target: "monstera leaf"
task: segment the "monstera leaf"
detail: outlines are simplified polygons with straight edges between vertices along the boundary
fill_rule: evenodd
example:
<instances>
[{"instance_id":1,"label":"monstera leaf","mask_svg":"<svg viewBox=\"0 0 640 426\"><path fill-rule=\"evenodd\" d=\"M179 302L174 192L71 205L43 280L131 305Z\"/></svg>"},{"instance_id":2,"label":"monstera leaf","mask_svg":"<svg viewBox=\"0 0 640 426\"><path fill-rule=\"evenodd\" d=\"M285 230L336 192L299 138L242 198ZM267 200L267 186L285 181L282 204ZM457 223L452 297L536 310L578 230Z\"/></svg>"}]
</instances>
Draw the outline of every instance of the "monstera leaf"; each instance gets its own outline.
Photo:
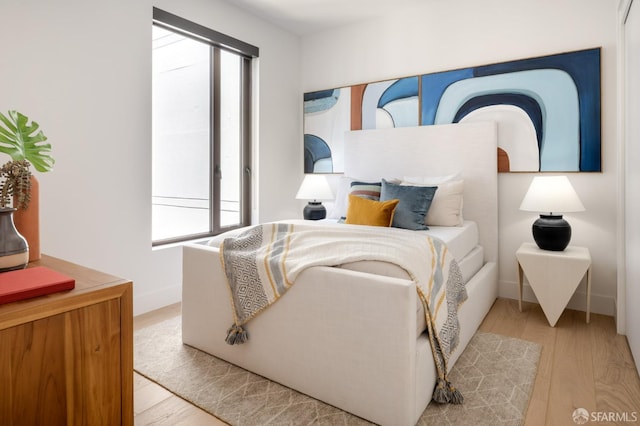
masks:
<instances>
[{"instance_id":1,"label":"monstera leaf","mask_svg":"<svg viewBox=\"0 0 640 426\"><path fill-rule=\"evenodd\" d=\"M29 161L38 172L46 172L51 170L55 160L48 154L51 150L51 145L48 143L44 143L47 139L42 131L38 131L39 125L33 121L30 124L28 117L16 111L8 111L8 117L0 112L0 152L8 154L14 161L25 160Z\"/></svg>"}]
</instances>

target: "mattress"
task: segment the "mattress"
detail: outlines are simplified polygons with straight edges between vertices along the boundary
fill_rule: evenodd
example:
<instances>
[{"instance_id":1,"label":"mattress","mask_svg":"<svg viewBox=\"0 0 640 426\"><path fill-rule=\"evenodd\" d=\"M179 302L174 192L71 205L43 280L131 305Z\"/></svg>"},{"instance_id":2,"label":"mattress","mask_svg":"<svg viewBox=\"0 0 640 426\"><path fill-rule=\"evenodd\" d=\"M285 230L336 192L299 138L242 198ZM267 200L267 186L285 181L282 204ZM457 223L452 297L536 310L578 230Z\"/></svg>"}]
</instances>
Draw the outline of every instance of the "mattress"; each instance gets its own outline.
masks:
<instances>
[{"instance_id":1,"label":"mattress","mask_svg":"<svg viewBox=\"0 0 640 426\"><path fill-rule=\"evenodd\" d=\"M479 237L477 225L475 221L465 221L463 225L458 227L450 227L430 226L428 230L415 232L423 232L433 236L445 242L456 260L459 262L478 245Z\"/></svg>"},{"instance_id":2,"label":"mattress","mask_svg":"<svg viewBox=\"0 0 640 426\"><path fill-rule=\"evenodd\" d=\"M430 227L429 230L421 231L410 231L412 232L425 233L441 240L445 243L459 265L465 282L466 282L482 267L484 258L484 253L482 249L478 244L478 229L476 223L471 221L465 221L464 225L459 227ZM380 275L406 279L408 276L406 272L396 265L383 262L373 261L360 261L341 265L343 268Z\"/></svg>"}]
</instances>

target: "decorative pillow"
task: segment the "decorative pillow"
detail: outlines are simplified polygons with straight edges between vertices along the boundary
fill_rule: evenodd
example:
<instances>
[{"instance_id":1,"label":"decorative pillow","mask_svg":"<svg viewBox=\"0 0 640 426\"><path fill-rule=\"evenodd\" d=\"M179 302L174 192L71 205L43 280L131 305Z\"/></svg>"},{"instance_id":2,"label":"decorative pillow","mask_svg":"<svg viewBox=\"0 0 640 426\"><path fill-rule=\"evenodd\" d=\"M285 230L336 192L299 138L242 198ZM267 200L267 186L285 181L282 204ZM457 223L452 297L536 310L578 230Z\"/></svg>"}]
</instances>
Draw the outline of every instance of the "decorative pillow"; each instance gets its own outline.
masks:
<instances>
[{"instance_id":1,"label":"decorative pillow","mask_svg":"<svg viewBox=\"0 0 640 426\"><path fill-rule=\"evenodd\" d=\"M400 199L393 218L392 226L395 227L413 230L423 230L428 229L425 219L437 189L439 189L435 186L414 186L395 184L387 181L383 178L380 201L384 201L392 199Z\"/></svg>"},{"instance_id":2,"label":"decorative pillow","mask_svg":"<svg viewBox=\"0 0 640 426\"><path fill-rule=\"evenodd\" d=\"M330 212L328 214L328 218L333 219L340 219L345 217L347 213L348 201L349 194L353 193L359 196L375 200L379 200L379 196L381 188L381 182L367 182L351 177L343 176L339 179L336 191L336 197L334 205ZM395 179L389 180L395 183L399 183L402 181Z\"/></svg>"},{"instance_id":3,"label":"decorative pillow","mask_svg":"<svg viewBox=\"0 0 640 426\"><path fill-rule=\"evenodd\" d=\"M350 194L359 196L363 198L377 201L380 199L381 187L381 182L369 182L353 181L350 185Z\"/></svg>"},{"instance_id":4,"label":"decorative pillow","mask_svg":"<svg viewBox=\"0 0 640 426\"><path fill-rule=\"evenodd\" d=\"M431 226L461 226L464 221L462 213L463 205L464 182L462 179L437 184L438 188L433 199L425 220L426 225ZM427 178L412 178L411 180L407 180L402 183L404 185L412 185L433 186L433 182L425 182Z\"/></svg>"},{"instance_id":5,"label":"decorative pillow","mask_svg":"<svg viewBox=\"0 0 640 426\"><path fill-rule=\"evenodd\" d=\"M384 201L377 201L366 199L356 195L349 194L349 203L345 223L352 224L389 227L393 220L395 209L399 202L397 199Z\"/></svg>"}]
</instances>

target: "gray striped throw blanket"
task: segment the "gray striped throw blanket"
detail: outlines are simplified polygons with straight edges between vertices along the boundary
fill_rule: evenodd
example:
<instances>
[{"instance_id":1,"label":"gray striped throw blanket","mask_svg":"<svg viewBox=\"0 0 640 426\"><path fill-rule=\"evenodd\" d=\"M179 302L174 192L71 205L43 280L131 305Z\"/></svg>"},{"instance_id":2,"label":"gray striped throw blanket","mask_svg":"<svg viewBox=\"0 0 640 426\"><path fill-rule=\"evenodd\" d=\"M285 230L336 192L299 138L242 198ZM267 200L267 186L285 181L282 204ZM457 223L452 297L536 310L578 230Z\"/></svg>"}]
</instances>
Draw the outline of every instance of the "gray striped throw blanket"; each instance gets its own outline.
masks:
<instances>
[{"instance_id":1,"label":"gray striped throw blanket","mask_svg":"<svg viewBox=\"0 0 640 426\"><path fill-rule=\"evenodd\" d=\"M423 303L427 327L438 376L433 398L437 402L462 403L462 395L447 381L448 359L458 344L459 326L457 314L460 304L466 300L467 294L458 265L444 243L423 233L392 228L373 227L353 225L325 226L276 222L253 226L233 238L225 238L220 245L221 258L230 290L234 323L228 331L226 342L231 345L244 343L249 337L244 327L247 322L283 296L302 270L315 266L334 266L357 261L368 260L389 262L403 268L416 284L418 296Z\"/></svg>"}]
</instances>

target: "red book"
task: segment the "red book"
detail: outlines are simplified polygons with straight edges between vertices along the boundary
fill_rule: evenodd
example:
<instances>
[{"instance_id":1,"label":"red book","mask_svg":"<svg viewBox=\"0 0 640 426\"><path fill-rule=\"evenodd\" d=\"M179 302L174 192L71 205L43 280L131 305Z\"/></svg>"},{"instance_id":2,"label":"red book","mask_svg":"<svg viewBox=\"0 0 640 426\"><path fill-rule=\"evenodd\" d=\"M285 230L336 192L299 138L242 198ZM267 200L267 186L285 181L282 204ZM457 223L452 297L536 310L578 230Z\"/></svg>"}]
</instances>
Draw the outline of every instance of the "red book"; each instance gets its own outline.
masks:
<instances>
[{"instance_id":1,"label":"red book","mask_svg":"<svg viewBox=\"0 0 640 426\"><path fill-rule=\"evenodd\" d=\"M0 273L0 304L8 303L16 301L35 297L55 292L73 289L75 286L75 279L48 268L41 266Z\"/></svg>"}]
</instances>

